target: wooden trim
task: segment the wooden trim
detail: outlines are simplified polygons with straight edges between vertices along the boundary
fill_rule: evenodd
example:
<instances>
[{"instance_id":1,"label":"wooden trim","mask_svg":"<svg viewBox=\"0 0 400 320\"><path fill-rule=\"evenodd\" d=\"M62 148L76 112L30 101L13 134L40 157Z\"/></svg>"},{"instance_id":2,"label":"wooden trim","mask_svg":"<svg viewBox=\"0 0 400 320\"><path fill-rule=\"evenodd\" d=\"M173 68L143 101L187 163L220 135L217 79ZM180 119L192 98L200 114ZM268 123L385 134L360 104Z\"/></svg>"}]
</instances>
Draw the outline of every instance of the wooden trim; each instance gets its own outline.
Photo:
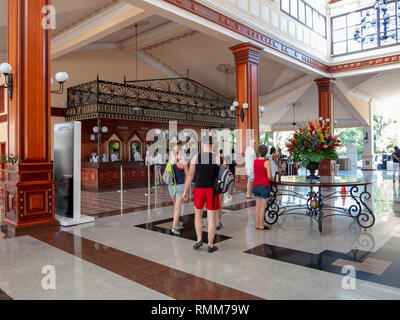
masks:
<instances>
[{"instance_id":1,"label":"wooden trim","mask_svg":"<svg viewBox=\"0 0 400 320\"><path fill-rule=\"evenodd\" d=\"M0 123L3 123L8 121L8 115L6 114L2 115L0 117Z\"/></svg>"},{"instance_id":2,"label":"wooden trim","mask_svg":"<svg viewBox=\"0 0 400 320\"><path fill-rule=\"evenodd\" d=\"M65 108L51 107L51 116L54 117L65 117L65 113L66 109Z\"/></svg>"},{"instance_id":3,"label":"wooden trim","mask_svg":"<svg viewBox=\"0 0 400 320\"><path fill-rule=\"evenodd\" d=\"M354 62L335 65L331 67L331 73L334 73L350 71L380 66L400 63L400 55L396 54L398 55L393 55L389 56L376 58L372 59L362 60Z\"/></svg>"}]
</instances>

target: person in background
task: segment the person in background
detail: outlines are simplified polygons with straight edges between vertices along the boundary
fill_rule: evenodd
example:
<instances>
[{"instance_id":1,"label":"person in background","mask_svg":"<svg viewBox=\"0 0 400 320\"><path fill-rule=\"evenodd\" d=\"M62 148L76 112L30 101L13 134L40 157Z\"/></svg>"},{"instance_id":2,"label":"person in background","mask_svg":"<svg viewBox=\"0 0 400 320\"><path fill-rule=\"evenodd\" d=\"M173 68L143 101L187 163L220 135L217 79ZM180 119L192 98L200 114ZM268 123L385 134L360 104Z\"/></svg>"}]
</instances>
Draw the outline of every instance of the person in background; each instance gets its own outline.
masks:
<instances>
[{"instance_id":1,"label":"person in background","mask_svg":"<svg viewBox=\"0 0 400 320\"><path fill-rule=\"evenodd\" d=\"M274 182L275 176L276 174L282 171L283 171L283 167L280 165L278 157L278 153L275 147L272 147L270 151L271 156L270 161L272 173L273 180Z\"/></svg>"},{"instance_id":2,"label":"person in background","mask_svg":"<svg viewBox=\"0 0 400 320\"><path fill-rule=\"evenodd\" d=\"M220 209L217 211L216 222L216 226L217 224L216 230L218 230L222 229L222 225L221 221L222 215L222 203L224 198L224 194L219 194ZM223 155L223 151L221 148L219 157L220 159L220 164L226 167L228 167L228 166L224 159ZM232 192L231 188L227 193L229 194L233 193Z\"/></svg>"},{"instance_id":3,"label":"person in background","mask_svg":"<svg viewBox=\"0 0 400 320\"><path fill-rule=\"evenodd\" d=\"M189 170L187 163L184 158L184 153L183 149L181 145L177 145L174 150L176 150L171 158L170 164L173 166L174 173L176 185L175 187L172 185L168 185L168 190L171 197L173 201L174 206L173 211L173 220L172 233L176 235L180 235L180 231L176 228L183 226L183 223L179 222L179 218L182 207L185 182L185 176L187 176Z\"/></svg>"},{"instance_id":4,"label":"person in background","mask_svg":"<svg viewBox=\"0 0 400 320\"><path fill-rule=\"evenodd\" d=\"M254 196L256 200L255 215L256 223L256 229L261 230L269 230L271 226L268 227L264 225L264 218L267 204L270 197L271 186L270 182L273 178L271 167L271 160L266 160L266 156L268 153L268 147L264 145L260 145L258 149L258 156L256 160L254 160L254 175L253 190Z\"/></svg>"},{"instance_id":5,"label":"person in background","mask_svg":"<svg viewBox=\"0 0 400 320\"><path fill-rule=\"evenodd\" d=\"M218 176L220 161L216 154L212 152L213 148L213 140L211 136L207 136L202 139L202 152L192 157L188 176L185 182L184 196L184 200L188 202L189 196L189 190L195 175L196 177L195 185L193 193L193 197L195 209L195 227L197 238L197 242L194 244L193 248L197 250L203 245L202 238L202 223L203 209L205 205L207 210L208 228L208 252L211 253L219 249L213 244L216 230L216 216L217 212L220 208L219 198L218 194L214 194L213 187Z\"/></svg>"},{"instance_id":6,"label":"person in background","mask_svg":"<svg viewBox=\"0 0 400 320\"><path fill-rule=\"evenodd\" d=\"M278 148L278 162L281 167L281 173L287 172L286 171L286 167L284 161L284 155L282 153L282 149L280 148Z\"/></svg>"},{"instance_id":7,"label":"person in background","mask_svg":"<svg viewBox=\"0 0 400 320\"><path fill-rule=\"evenodd\" d=\"M111 156L111 162L118 162L119 160L118 154L118 150L116 148Z\"/></svg>"},{"instance_id":8,"label":"person in background","mask_svg":"<svg viewBox=\"0 0 400 320\"><path fill-rule=\"evenodd\" d=\"M396 179L396 171L398 174L398 178L400 182L400 167L399 169L400 161L400 150L396 145L394 148L394 152L392 153L393 163L393 181L397 180Z\"/></svg>"},{"instance_id":9,"label":"person in background","mask_svg":"<svg viewBox=\"0 0 400 320\"><path fill-rule=\"evenodd\" d=\"M169 150L168 148L164 156L164 162L167 163L169 162Z\"/></svg>"},{"instance_id":10,"label":"person in background","mask_svg":"<svg viewBox=\"0 0 400 320\"><path fill-rule=\"evenodd\" d=\"M140 151L140 147L137 147L135 152L134 155L134 161L143 161Z\"/></svg>"},{"instance_id":11,"label":"person in background","mask_svg":"<svg viewBox=\"0 0 400 320\"><path fill-rule=\"evenodd\" d=\"M254 160L256 155L254 150L255 142L254 140L251 140L249 146L246 148L245 153L245 168L248 179L247 185L247 189L246 198L248 199L252 197L252 186L254 178L253 166Z\"/></svg>"},{"instance_id":12,"label":"person in background","mask_svg":"<svg viewBox=\"0 0 400 320\"><path fill-rule=\"evenodd\" d=\"M156 149L153 160L155 171L155 173L156 185L161 186L162 180L161 170L161 166L163 163L163 158L160 152Z\"/></svg>"}]
</instances>

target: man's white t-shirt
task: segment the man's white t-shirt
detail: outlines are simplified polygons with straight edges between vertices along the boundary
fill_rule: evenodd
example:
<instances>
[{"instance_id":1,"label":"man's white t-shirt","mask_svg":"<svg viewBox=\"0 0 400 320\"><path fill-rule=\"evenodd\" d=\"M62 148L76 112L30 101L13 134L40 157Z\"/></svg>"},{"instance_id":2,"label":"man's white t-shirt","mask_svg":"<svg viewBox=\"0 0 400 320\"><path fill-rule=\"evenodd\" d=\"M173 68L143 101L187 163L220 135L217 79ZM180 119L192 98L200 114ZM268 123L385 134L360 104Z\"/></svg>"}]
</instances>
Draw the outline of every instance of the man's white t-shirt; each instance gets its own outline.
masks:
<instances>
[{"instance_id":1,"label":"man's white t-shirt","mask_svg":"<svg viewBox=\"0 0 400 320\"><path fill-rule=\"evenodd\" d=\"M256 156L254 149L250 146L246 148L245 153L245 169L249 169L253 170L254 160Z\"/></svg>"},{"instance_id":2,"label":"man's white t-shirt","mask_svg":"<svg viewBox=\"0 0 400 320\"><path fill-rule=\"evenodd\" d=\"M143 161L143 160L140 153L137 151L135 151L134 156L134 161Z\"/></svg>"},{"instance_id":3,"label":"man's white t-shirt","mask_svg":"<svg viewBox=\"0 0 400 320\"><path fill-rule=\"evenodd\" d=\"M163 158L161 154L159 152L153 159L154 164L159 165L163 164Z\"/></svg>"},{"instance_id":4,"label":"man's white t-shirt","mask_svg":"<svg viewBox=\"0 0 400 320\"><path fill-rule=\"evenodd\" d=\"M111 155L111 160L112 162L116 162L119 161L118 156L118 155L114 153L112 154Z\"/></svg>"}]
</instances>

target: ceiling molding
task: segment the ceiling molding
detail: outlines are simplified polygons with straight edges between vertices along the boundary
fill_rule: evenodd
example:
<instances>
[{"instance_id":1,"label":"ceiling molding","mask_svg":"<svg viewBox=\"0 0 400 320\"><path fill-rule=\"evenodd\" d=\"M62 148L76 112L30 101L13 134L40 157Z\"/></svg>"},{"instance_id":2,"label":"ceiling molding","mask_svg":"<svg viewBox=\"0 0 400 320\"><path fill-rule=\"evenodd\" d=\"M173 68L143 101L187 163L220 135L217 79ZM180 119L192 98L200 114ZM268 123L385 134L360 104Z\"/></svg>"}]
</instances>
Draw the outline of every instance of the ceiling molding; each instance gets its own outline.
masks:
<instances>
[{"instance_id":1,"label":"ceiling molding","mask_svg":"<svg viewBox=\"0 0 400 320\"><path fill-rule=\"evenodd\" d=\"M73 22L67 26L61 29L56 32L52 32L52 38L55 38L70 30L78 25L82 24L92 18L96 16L119 3L122 0L111 0L111 2L103 7L99 8L92 12L84 16Z\"/></svg>"},{"instance_id":2,"label":"ceiling molding","mask_svg":"<svg viewBox=\"0 0 400 320\"><path fill-rule=\"evenodd\" d=\"M138 35L138 49L142 49L148 47L157 43L165 40L182 33L187 32L188 28L180 25L174 22L170 22L154 29L149 30L149 32L145 32L141 35ZM135 50L136 45L136 41L135 37L134 37L126 41L121 42L121 47L123 47L123 50L128 51Z\"/></svg>"},{"instance_id":3,"label":"ceiling molding","mask_svg":"<svg viewBox=\"0 0 400 320\"><path fill-rule=\"evenodd\" d=\"M51 48L52 59L76 50L82 47L92 43L102 38L126 27L134 23L145 19L151 15L149 12L131 5L127 3L121 2L104 11L80 24L70 29L52 40L52 50Z\"/></svg>"}]
</instances>

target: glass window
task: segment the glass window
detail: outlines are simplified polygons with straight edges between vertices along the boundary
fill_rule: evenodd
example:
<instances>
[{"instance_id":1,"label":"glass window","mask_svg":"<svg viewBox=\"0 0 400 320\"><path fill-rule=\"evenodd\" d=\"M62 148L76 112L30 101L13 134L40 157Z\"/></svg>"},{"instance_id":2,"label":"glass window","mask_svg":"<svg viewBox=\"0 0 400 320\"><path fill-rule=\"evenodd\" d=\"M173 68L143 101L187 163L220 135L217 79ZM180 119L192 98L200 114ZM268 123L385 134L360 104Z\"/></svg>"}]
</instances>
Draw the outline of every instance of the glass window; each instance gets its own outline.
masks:
<instances>
[{"instance_id":1,"label":"glass window","mask_svg":"<svg viewBox=\"0 0 400 320\"><path fill-rule=\"evenodd\" d=\"M332 42L339 42L347 40L346 33L346 29L341 29L333 32Z\"/></svg>"},{"instance_id":2,"label":"glass window","mask_svg":"<svg viewBox=\"0 0 400 320\"><path fill-rule=\"evenodd\" d=\"M290 1L289 3L290 0L281 0L281 7L282 11L287 12L285 13L290 13L290 3L289 5Z\"/></svg>"},{"instance_id":3,"label":"glass window","mask_svg":"<svg viewBox=\"0 0 400 320\"><path fill-rule=\"evenodd\" d=\"M326 38L326 17L320 14L310 6L306 4L305 0L281 0L281 10L289 15L315 32L321 35Z\"/></svg>"},{"instance_id":4,"label":"glass window","mask_svg":"<svg viewBox=\"0 0 400 320\"><path fill-rule=\"evenodd\" d=\"M332 18L332 29L333 31L339 29L346 28L346 16L340 16L342 17Z\"/></svg>"},{"instance_id":5,"label":"glass window","mask_svg":"<svg viewBox=\"0 0 400 320\"><path fill-rule=\"evenodd\" d=\"M372 7L363 10L352 12L342 16L332 18L332 54L334 55L358 52L364 50L366 50L393 45L400 42L400 0L388 0L386 15L383 16L382 11L377 10ZM354 39L355 28L359 28L363 41Z\"/></svg>"},{"instance_id":6,"label":"glass window","mask_svg":"<svg viewBox=\"0 0 400 320\"><path fill-rule=\"evenodd\" d=\"M348 43L344 42L333 43L333 54L336 55L342 54L346 53L347 49L347 44Z\"/></svg>"},{"instance_id":7,"label":"glass window","mask_svg":"<svg viewBox=\"0 0 400 320\"><path fill-rule=\"evenodd\" d=\"M352 13L348 15L347 16L347 26L353 26L359 24L360 24L361 20L361 12L354 12L356 13Z\"/></svg>"},{"instance_id":8,"label":"glass window","mask_svg":"<svg viewBox=\"0 0 400 320\"><path fill-rule=\"evenodd\" d=\"M290 14L297 19L298 17L298 7L297 9L298 0L290 0Z\"/></svg>"},{"instance_id":9,"label":"glass window","mask_svg":"<svg viewBox=\"0 0 400 320\"><path fill-rule=\"evenodd\" d=\"M305 24L306 22L305 9L305 5L303 1L301 0L299 0L298 10L299 18L300 22L301 22Z\"/></svg>"},{"instance_id":10,"label":"glass window","mask_svg":"<svg viewBox=\"0 0 400 320\"><path fill-rule=\"evenodd\" d=\"M319 16L317 12L315 11L313 11L313 29L318 32L319 32L318 28L319 26Z\"/></svg>"},{"instance_id":11,"label":"glass window","mask_svg":"<svg viewBox=\"0 0 400 320\"><path fill-rule=\"evenodd\" d=\"M313 27L313 23L312 18L313 20L312 10L310 6L306 5L306 25L311 28Z\"/></svg>"},{"instance_id":12,"label":"glass window","mask_svg":"<svg viewBox=\"0 0 400 320\"><path fill-rule=\"evenodd\" d=\"M319 16L319 30L320 34L324 36L325 38L326 34L326 20L324 16L320 15Z\"/></svg>"},{"instance_id":13,"label":"glass window","mask_svg":"<svg viewBox=\"0 0 400 320\"><path fill-rule=\"evenodd\" d=\"M353 39L349 39L348 44L348 52L353 52L360 51L362 49L361 46L361 42L356 41Z\"/></svg>"},{"instance_id":14,"label":"glass window","mask_svg":"<svg viewBox=\"0 0 400 320\"><path fill-rule=\"evenodd\" d=\"M396 33L395 31L391 31L384 34L385 33L381 33L381 46L391 45L396 43Z\"/></svg>"},{"instance_id":15,"label":"glass window","mask_svg":"<svg viewBox=\"0 0 400 320\"><path fill-rule=\"evenodd\" d=\"M377 36L375 35L370 36L366 37L366 41L363 42L365 43L362 43L362 49L365 50L375 48L378 46L377 40Z\"/></svg>"}]
</instances>

